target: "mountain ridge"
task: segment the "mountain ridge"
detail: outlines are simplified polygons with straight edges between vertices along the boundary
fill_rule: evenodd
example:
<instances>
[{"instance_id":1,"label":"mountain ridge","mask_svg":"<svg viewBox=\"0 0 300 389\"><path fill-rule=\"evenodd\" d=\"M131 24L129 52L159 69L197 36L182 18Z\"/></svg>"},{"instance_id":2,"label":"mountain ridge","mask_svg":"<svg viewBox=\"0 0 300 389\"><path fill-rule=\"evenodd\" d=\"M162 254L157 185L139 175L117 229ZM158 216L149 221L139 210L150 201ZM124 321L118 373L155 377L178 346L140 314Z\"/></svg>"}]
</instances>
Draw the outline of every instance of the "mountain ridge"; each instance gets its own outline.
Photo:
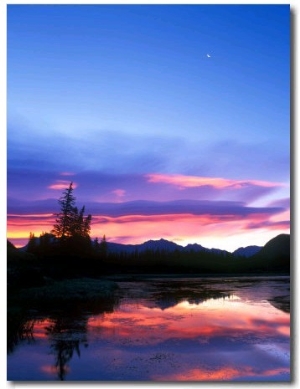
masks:
<instances>
[{"instance_id":1,"label":"mountain ridge","mask_svg":"<svg viewBox=\"0 0 300 389\"><path fill-rule=\"evenodd\" d=\"M207 249L197 244L190 244L184 247L164 239L156 240L150 240L139 245L125 245L109 242L104 245L95 240L90 254L84 257L80 257L60 250L57 240L53 241L54 246L48 246L46 250L41 239L41 251L39 247L38 239L28 251L16 249L8 242L7 255L12 268L26 259L25 263L29 261L32 267L36 266L48 274L63 274L69 277L72 274L78 276L85 274L91 275L114 274L182 274L225 275L290 275L290 234L280 234L266 243L256 254L248 257L235 256L225 250L213 249ZM43 261L37 261L40 257ZM85 259L82 262L79 258Z\"/></svg>"},{"instance_id":2,"label":"mountain ridge","mask_svg":"<svg viewBox=\"0 0 300 389\"><path fill-rule=\"evenodd\" d=\"M155 240L156 239L151 239L139 244L125 244L113 242L106 242L108 252L113 253L126 253L130 254L136 252L140 253L148 250L172 252L176 251L185 252L207 252L232 255L237 258L241 257L248 258L259 258L261 252L266 253L263 255L269 256L274 254L270 254L270 250L273 252L279 252L285 253L287 249L287 238L289 241L290 234L280 234L270 240L263 246L250 245L245 247L241 247L231 252L217 248L207 248L197 243L190 243L185 246L176 243L162 238ZM17 249L20 251L27 251L28 244ZM275 244L278 249L270 249L270 246ZM284 248L280 251L280 247L284 240ZM36 236L36 242L39 243L39 238Z\"/></svg>"},{"instance_id":3,"label":"mountain ridge","mask_svg":"<svg viewBox=\"0 0 300 389\"><path fill-rule=\"evenodd\" d=\"M263 247L259 246L251 246L241 247L236 250L232 252L225 250L217 248L207 248L197 243L190 243L185 246L180 245L172 241L161 238L157 240L151 239L140 244L124 244L112 242L107 242L108 251L114 253L118 253L122 252L126 253L141 252L147 250L162 250L171 252L178 250L184 252L208 252L224 254L231 254L236 257L245 257L247 258L257 253Z\"/></svg>"}]
</instances>

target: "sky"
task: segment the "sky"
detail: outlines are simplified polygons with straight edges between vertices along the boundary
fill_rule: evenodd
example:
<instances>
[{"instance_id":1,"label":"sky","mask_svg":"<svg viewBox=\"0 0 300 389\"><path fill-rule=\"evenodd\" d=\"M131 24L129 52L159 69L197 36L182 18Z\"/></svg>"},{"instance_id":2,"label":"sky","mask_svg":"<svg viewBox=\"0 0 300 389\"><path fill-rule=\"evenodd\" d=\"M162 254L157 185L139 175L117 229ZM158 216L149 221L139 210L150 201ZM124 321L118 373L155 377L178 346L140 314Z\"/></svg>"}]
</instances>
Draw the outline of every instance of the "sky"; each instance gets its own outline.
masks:
<instances>
[{"instance_id":1,"label":"sky","mask_svg":"<svg viewBox=\"0 0 300 389\"><path fill-rule=\"evenodd\" d=\"M11 5L7 5L7 238L18 247L27 243L31 231L37 236L52 229L55 213L59 211L58 199L70 182L74 182L74 194L79 206L85 205L86 212L93 215L91 238L106 236L107 241L122 243L141 243L147 240L164 238L185 246L189 243L198 243L208 248L217 247L231 251L247 245L262 245L280 233L290 233L290 5Z\"/></svg>"}]
</instances>

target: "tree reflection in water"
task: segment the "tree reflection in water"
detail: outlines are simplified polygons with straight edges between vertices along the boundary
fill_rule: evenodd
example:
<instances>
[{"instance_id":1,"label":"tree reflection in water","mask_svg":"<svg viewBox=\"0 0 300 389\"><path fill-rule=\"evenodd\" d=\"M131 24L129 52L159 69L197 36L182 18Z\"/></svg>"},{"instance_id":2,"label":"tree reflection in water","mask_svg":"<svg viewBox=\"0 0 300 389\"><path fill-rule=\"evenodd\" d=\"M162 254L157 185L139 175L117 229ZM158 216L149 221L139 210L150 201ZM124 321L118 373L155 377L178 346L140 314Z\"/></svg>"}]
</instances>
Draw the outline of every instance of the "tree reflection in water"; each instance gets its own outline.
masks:
<instances>
[{"instance_id":1,"label":"tree reflection in water","mask_svg":"<svg viewBox=\"0 0 300 389\"><path fill-rule=\"evenodd\" d=\"M88 346L86 334L86 330L87 318L83 317L79 319L76 317L57 317L51 319L53 323L46 327L46 334L49 338L51 351L55 356L55 367L59 379L63 381L68 371L68 364L75 352L80 358L80 344L84 344L85 348Z\"/></svg>"},{"instance_id":2,"label":"tree reflection in water","mask_svg":"<svg viewBox=\"0 0 300 389\"><path fill-rule=\"evenodd\" d=\"M50 343L51 354L54 354L55 360L53 366L57 374L58 380L64 380L69 370L68 365L75 354L80 358L80 346L88 347L87 334L87 324L88 320L91 315L100 315L104 313L112 313L119 302L119 298L115 296L111 296L104 299L100 299L88 300L84 303L70 305L67 307L58 307L59 311L45 315L45 313L37 311L34 313L24 309L16 310L8 310L7 325L8 329L7 336L7 354L13 353L18 345L24 341L35 342L34 336L36 328L39 324L45 325L44 332Z\"/></svg>"},{"instance_id":3,"label":"tree reflection in water","mask_svg":"<svg viewBox=\"0 0 300 389\"><path fill-rule=\"evenodd\" d=\"M100 302L86 302L83 307L78 307L62 316L61 313L51 316L50 319L51 324L46 327L46 334L50 342L51 351L55 356L55 361L54 365L59 379L64 380L66 375L68 372L68 364L73 357L75 352L78 357L80 357L80 345L84 345L84 347L88 347L87 334L87 323L91 314L100 315L104 313L112 313L117 305L119 300L116 296L114 296Z\"/></svg>"},{"instance_id":4,"label":"tree reflection in water","mask_svg":"<svg viewBox=\"0 0 300 389\"><path fill-rule=\"evenodd\" d=\"M35 320L26 318L23 313L16 313L8 312L7 319L7 353L10 354L14 351L15 348L20 342L25 341L30 342L34 342L33 330L35 322Z\"/></svg>"}]
</instances>

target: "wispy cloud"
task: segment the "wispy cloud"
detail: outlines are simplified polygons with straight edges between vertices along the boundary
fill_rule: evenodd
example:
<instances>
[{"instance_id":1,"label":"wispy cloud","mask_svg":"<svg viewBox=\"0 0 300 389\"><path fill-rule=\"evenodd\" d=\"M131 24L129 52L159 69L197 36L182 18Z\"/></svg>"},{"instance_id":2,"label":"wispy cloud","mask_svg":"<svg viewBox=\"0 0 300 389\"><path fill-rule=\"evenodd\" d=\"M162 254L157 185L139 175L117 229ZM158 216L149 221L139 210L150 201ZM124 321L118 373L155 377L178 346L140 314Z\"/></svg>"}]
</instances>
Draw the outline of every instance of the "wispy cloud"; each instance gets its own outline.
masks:
<instances>
[{"instance_id":1,"label":"wispy cloud","mask_svg":"<svg viewBox=\"0 0 300 389\"><path fill-rule=\"evenodd\" d=\"M69 181L60 180L48 186L49 189L58 190L64 190L69 187L70 183L70 181ZM77 183L73 182L73 189L76 189L78 185Z\"/></svg>"},{"instance_id":2,"label":"wispy cloud","mask_svg":"<svg viewBox=\"0 0 300 389\"><path fill-rule=\"evenodd\" d=\"M257 186L265 188L275 188L280 187L285 185L281 183L276 183L267 181L253 180L235 180L223 178L211 177L190 176L174 174L169 175L165 174L147 174L146 177L148 182L155 183L163 183L173 185L180 189L195 187L209 186L218 189L240 189L252 186Z\"/></svg>"},{"instance_id":3,"label":"wispy cloud","mask_svg":"<svg viewBox=\"0 0 300 389\"><path fill-rule=\"evenodd\" d=\"M112 217L116 217L130 215L162 215L179 214L202 215L238 215L242 217L255 214L274 215L285 211L284 207L249 207L246 203L238 201L221 201L199 200L152 201L138 200L139 201L119 202L89 202L86 207L91 214ZM53 199L34 201L28 201L21 205L16 201L11 198L8 210L9 214L35 214L39 212L48 214L52 208L55 213L57 209L56 201Z\"/></svg>"},{"instance_id":4,"label":"wispy cloud","mask_svg":"<svg viewBox=\"0 0 300 389\"><path fill-rule=\"evenodd\" d=\"M63 176L73 176L76 174L73 172L61 172L60 175Z\"/></svg>"},{"instance_id":5,"label":"wispy cloud","mask_svg":"<svg viewBox=\"0 0 300 389\"><path fill-rule=\"evenodd\" d=\"M250 223L245 226L246 229L259 229L266 228L276 230L280 229L289 230L290 226L290 222L289 220L275 221L267 220L263 220L263 221L256 223L258 222L254 222Z\"/></svg>"},{"instance_id":6,"label":"wispy cloud","mask_svg":"<svg viewBox=\"0 0 300 389\"><path fill-rule=\"evenodd\" d=\"M122 200L124 197L126 193L127 192L123 189L116 189L111 192L111 193L116 196L117 201L120 201L118 202L122 201Z\"/></svg>"}]
</instances>

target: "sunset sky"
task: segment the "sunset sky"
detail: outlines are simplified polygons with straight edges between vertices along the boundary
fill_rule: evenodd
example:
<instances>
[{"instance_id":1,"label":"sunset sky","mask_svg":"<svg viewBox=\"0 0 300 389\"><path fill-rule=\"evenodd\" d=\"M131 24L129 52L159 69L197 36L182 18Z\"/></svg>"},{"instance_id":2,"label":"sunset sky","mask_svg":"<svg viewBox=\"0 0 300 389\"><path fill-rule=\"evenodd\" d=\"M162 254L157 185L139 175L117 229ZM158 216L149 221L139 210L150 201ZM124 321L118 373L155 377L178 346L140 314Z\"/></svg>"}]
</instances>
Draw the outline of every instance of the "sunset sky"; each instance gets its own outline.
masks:
<instances>
[{"instance_id":1,"label":"sunset sky","mask_svg":"<svg viewBox=\"0 0 300 389\"><path fill-rule=\"evenodd\" d=\"M8 239L17 246L26 245L31 231L38 237L42 232L50 232L54 222L54 213L59 211L58 199L72 180L78 206L86 205L86 212L93 215L91 236L100 238L105 234L108 241L123 243L141 243L147 240L164 238L182 245L198 243L206 247L216 247L232 251L242 246L262 245L280 233L290 233L290 10L288 5L7 5L7 189Z\"/></svg>"}]
</instances>

